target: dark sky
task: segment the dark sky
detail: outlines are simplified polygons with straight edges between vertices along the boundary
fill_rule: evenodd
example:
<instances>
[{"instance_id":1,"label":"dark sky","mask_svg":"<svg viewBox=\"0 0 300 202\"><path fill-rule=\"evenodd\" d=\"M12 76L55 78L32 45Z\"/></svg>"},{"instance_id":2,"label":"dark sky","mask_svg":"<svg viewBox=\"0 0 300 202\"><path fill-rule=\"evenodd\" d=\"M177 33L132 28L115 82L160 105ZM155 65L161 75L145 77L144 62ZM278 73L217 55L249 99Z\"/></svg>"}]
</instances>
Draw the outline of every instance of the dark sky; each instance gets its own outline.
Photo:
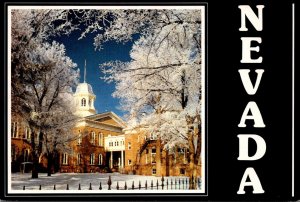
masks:
<instances>
[{"instance_id":1,"label":"dark sky","mask_svg":"<svg viewBox=\"0 0 300 202\"><path fill-rule=\"evenodd\" d=\"M77 31L68 36L63 36L54 39L57 41L64 44L66 49L66 55L70 57L77 64L80 71L80 82L82 83L84 79L84 62L86 58L87 64L87 71L86 82L92 85L93 91L96 96L95 107L98 113L109 111L112 111L118 115L122 117L125 113L119 109L119 99L113 98L111 94L114 92L115 87L115 83L106 83L99 77L104 76L100 70L99 65L102 63L115 60L126 61L130 61L129 53L132 46L132 41L125 44L113 42L113 41L105 43L101 51L95 49L93 42L94 34L88 34L86 38L79 40L78 39L80 35L80 31Z\"/></svg>"}]
</instances>

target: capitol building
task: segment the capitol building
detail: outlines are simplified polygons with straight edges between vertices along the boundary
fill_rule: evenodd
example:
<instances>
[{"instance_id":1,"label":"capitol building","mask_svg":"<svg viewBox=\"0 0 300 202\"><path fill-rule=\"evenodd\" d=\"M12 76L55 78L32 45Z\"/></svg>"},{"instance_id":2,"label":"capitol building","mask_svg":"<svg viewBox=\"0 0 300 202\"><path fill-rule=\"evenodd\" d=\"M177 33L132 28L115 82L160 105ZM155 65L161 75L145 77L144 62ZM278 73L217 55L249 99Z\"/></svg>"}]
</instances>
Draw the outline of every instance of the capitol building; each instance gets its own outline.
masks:
<instances>
[{"instance_id":1,"label":"capitol building","mask_svg":"<svg viewBox=\"0 0 300 202\"><path fill-rule=\"evenodd\" d=\"M56 157L53 172L95 173L96 172L118 172L128 174L135 174L161 176L171 176L188 175L189 169L188 165L189 161L188 155L189 151L187 149L178 147L172 154L163 149L161 141L157 138L155 134L148 134L142 130L126 131L126 123L117 115L113 112L96 113L95 105L96 97L90 84L85 81L86 69L85 67L84 79L84 83L79 83L73 96L75 103L75 115L79 118L74 127L73 132L77 137L74 141L69 142L71 151L60 151ZM29 130L21 120L21 117L12 117L11 154L12 172L17 172L24 171L21 165L31 161L30 134ZM45 156L41 158L41 165L46 167L47 159ZM201 169L199 164L199 176Z\"/></svg>"}]
</instances>

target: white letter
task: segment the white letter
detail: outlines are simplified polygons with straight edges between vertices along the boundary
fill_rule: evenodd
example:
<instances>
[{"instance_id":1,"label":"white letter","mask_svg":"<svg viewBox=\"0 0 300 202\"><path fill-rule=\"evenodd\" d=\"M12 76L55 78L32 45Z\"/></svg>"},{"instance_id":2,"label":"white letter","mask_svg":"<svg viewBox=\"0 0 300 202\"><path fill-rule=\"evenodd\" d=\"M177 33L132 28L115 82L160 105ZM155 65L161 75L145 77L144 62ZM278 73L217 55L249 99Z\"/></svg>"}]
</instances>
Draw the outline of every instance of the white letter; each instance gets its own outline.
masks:
<instances>
[{"instance_id":1,"label":"white letter","mask_svg":"<svg viewBox=\"0 0 300 202\"><path fill-rule=\"evenodd\" d=\"M253 134L242 134L238 135L239 141L239 155L238 160L249 160L247 161L253 160L251 161L257 160L263 157L266 151L266 144L264 140L261 136ZM250 138L252 138L255 142L257 147L256 152L252 157L249 157L248 151L249 139Z\"/></svg>"},{"instance_id":2,"label":"white letter","mask_svg":"<svg viewBox=\"0 0 300 202\"><path fill-rule=\"evenodd\" d=\"M247 186L253 186L253 193L256 194L260 194L264 193L264 191L262 187L259 179L254 169L250 167L246 169L242 178L239 189L237 193L238 194L245 194L244 187ZM250 180L249 182L246 182L248 175Z\"/></svg>"},{"instance_id":3,"label":"white letter","mask_svg":"<svg viewBox=\"0 0 300 202\"><path fill-rule=\"evenodd\" d=\"M248 31L245 24L246 24L246 18L245 18L247 15L247 18L251 23L257 31L262 31L263 27L263 15L262 10L264 7L264 5L259 5L255 6L258 8L258 18L252 9L249 5L241 5L237 7L239 7L241 11L241 26L239 29L239 31Z\"/></svg>"},{"instance_id":4,"label":"white letter","mask_svg":"<svg viewBox=\"0 0 300 202\"><path fill-rule=\"evenodd\" d=\"M238 127L246 127L245 121L248 119L253 119L254 121L254 127L262 128L266 126L265 125L262 118L261 114L258 107L256 103L252 101L250 101L247 105L243 113L239 125L238 123ZM248 112L251 111L251 115L248 115Z\"/></svg>"},{"instance_id":5,"label":"white letter","mask_svg":"<svg viewBox=\"0 0 300 202\"><path fill-rule=\"evenodd\" d=\"M251 47L251 42L253 41L257 41L255 42L261 43L262 41L261 37L241 37L242 43L242 60L239 62L244 63L262 63L262 59L261 55L260 57L256 59L252 59L251 56L251 51L259 52L260 49L259 46Z\"/></svg>"},{"instance_id":6,"label":"white letter","mask_svg":"<svg viewBox=\"0 0 300 202\"><path fill-rule=\"evenodd\" d=\"M254 71L258 74L255 84L254 88L250 79L249 74L250 70L248 69L242 69L238 70L240 74L241 79L244 87L246 91L249 95L254 95L256 92L259 86L262 76L262 75L264 71L263 69L258 69Z\"/></svg>"}]
</instances>

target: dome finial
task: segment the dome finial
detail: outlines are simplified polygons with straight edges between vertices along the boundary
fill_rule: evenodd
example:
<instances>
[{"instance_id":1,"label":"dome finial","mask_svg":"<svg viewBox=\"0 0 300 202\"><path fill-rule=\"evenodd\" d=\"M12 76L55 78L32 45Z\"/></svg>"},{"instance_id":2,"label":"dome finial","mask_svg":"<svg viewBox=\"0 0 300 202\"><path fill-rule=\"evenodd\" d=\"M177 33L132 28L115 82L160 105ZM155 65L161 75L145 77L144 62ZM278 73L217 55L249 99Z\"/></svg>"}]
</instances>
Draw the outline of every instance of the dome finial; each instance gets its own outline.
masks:
<instances>
[{"instance_id":1,"label":"dome finial","mask_svg":"<svg viewBox=\"0 0 300 202\"><path fill-rule=\"evenodd\" d=\"M86 58L85 60L84 73L84 83L86 83Z\"/></svg>"}]
</instances>

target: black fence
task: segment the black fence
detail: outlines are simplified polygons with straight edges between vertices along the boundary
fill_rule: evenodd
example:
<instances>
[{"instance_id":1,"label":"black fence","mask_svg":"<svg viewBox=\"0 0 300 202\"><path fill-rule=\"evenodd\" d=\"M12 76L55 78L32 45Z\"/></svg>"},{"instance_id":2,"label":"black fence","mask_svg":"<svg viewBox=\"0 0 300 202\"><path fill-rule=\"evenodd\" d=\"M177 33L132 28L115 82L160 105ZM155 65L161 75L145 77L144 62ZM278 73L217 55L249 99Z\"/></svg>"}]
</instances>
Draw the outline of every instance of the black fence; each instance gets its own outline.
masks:
<instances>
[{"instance_id":1,"label":"black fence","mask_svg":"<svg viewBox=\"0 0 300 202\"><path fill-rule=\"evenodd\" d=\"M197 190L201 189L201 178L199 177L193 178L195 177L187 178L165 178L163 175L160 179L152 180L145 180L143 183L140 179L137 183L137 181L133 181L128 185L126 181L122 183L118 181L113 183L110 175L105 186L100 181L99 186L92 186L92 183L90 183L87 189L82 189L82 184L78 183L78 188L74 189L74 184L72 189L70 189L69 184L66 184L64 189L61 188L61 184L59 190L111 190L167 190ZM53 188L49 189L49 185L43 187L42 185L36 186L23 186L23 190L57 190L57 185L54 183Z\"/></svg>"}]
</instances>

